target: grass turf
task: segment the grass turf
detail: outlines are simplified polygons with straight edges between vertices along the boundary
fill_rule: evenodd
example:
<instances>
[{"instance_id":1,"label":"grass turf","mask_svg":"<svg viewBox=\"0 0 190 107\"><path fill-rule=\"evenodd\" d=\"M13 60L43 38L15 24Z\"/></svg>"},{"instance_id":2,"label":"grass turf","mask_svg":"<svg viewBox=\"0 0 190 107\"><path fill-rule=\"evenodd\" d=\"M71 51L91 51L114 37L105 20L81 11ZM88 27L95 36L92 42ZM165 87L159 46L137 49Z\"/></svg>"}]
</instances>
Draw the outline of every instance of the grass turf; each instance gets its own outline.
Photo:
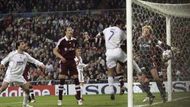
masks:
<instances>
[{"instance_id":1,"label":"grass turf","mask_svg":"<svg viewBox=\"0 0 190 107\"><path fill-rule=\"evenodd\" d=\"M80 107L127 107L127 94L124 95L116 95L116 99L114 101L110 100L110 96L108 95L84 95L84 97L85 101L83 103L85 104L81 106ZM156 97L153 105L150 106L153 107L190 107L190 93L174 93L173 96L174 101L165 103L163 104L159 94L157 93L155 93ZM33 105L33 107L57 107L57 101L58 97L56 96L40 96L36 97L36 102L29 105ZM1 97L0 100L0 107L22 107L22 97ZM63 106L60 107L79 107L78 105L77 104L74 96L64 96L63 99ZM144 107L149 106L147 103L149 102L143 103L142 102L142 101L146 95L144 94L134 94L134 103L135 107Z\"/></svg>"}]
</instances>

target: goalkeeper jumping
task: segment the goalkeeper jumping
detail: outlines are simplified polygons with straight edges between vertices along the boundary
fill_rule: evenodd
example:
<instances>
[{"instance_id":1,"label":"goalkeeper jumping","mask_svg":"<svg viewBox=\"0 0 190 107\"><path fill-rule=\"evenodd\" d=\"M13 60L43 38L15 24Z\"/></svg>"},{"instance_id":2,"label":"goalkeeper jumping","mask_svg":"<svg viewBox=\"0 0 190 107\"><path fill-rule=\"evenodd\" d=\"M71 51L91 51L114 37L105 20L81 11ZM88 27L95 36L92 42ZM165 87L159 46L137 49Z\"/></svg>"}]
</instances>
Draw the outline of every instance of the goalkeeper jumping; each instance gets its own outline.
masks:
<instances>
[{"instance_id":1,"label":"goalkeeper jumping","mask_svg":"<svg viewBox=\"0 0 190 107\"><path fill-rule=\"evenodd\" d=\"M159 72L161 72L161 68L164 60L164 62L165 62L172 57L171 47L165 44L160 41L153 35L153 31L151 26L146 25L142 27L142 35L138 38L137 42L137 46L138 46L136 50L137 50L138 59L138 64L142 71L142 73L138 74L138 77L139 81L141 84L143 91L147 93L147 95L149 102L150 106L152 104L155 97L150 91L149 83L152 78L156 83L160 92L163 102L166 102L166 93L165 88L163 83L163 79L159 76ZM162 55L162 57L161 57L157 55Z\"/></svg>"}]
</instances>

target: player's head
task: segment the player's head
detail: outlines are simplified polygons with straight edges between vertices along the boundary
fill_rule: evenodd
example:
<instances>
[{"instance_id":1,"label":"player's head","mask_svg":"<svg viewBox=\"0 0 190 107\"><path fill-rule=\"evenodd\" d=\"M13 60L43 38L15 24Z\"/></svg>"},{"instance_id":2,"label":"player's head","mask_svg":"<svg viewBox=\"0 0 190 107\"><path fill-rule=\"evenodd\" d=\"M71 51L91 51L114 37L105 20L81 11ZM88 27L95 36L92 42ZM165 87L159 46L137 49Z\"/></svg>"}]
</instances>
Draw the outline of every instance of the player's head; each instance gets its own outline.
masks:
<instances>
[{"instance_id":1,"label":"player's head","mask_svg":"<svg viewBox=\"0 0 190 107\"><path fill-rule=\"evenodd\" d=\"M81 48L77 48L76 51L76 56L81 56Z\"/></svg>"},{"instance_id":2,"label":"player's head","mask_svg":"<svg viewBox=\"0 0 190 107\"><path fill-rule=\"evenodd\" d=\"M70 36L69 37L73 36L73 32L74 32L73 28L71 26L67 26L65 29L65 32L66 36Z\"/></svg>"},{"instance_id":3,"label":"player's head","mask_svg":"<svg viewBox=\"0 0 190 107\"><path fill-rule=\"evenodd\" d=\"M123 20L119 19L117 19L116 21L115 19L114 25L119 27L119 28L123 29L125 24Z\"/></svg>"},{"instance_id":4,"label":"player's head","mask_svg":"<svg viewBox=\"0 0 190 107\"><path fill-rule=\"evenodd\" d=\"M16 49L19 50L24 51L25 50L27 45L25 41L23 40L18 40L16 43Z\"/></svg>"},{"instance_id":5,"label":"player's head","mask_svg":"<svg viewBox=\"0 0 190 107\"><path fill-rule=\"evenodd\" d=\"M142 35L145 36L151 36L153 32L153 30L151 26L147 25L146 25L142 27Z\"/></svg>"}]
</instances>

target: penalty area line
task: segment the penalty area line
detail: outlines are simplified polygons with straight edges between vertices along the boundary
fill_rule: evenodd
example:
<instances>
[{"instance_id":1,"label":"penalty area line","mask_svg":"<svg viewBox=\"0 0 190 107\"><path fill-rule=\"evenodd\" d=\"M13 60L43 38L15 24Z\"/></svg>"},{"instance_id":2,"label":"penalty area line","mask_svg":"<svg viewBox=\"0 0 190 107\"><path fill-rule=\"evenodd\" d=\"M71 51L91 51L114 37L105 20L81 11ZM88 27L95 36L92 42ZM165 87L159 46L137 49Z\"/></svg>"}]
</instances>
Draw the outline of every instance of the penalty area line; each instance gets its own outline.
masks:
<instances>
[{"instance_id":1,"label":"penalty area line","mask_svg":"<svg viewBox=\"0 0 190 107\"><path fill-rule=\"evenodd\" d=\"M172 100L171 102L182 100L188 98L190 98L190 97L180 97L182 98L177 98ZM142 105L136 105L133 107L144 107L151 106L149 104L146 104ZM162 102L156 102L151 105L156 105L164 103ZM166 103L167 103L167 102L166 101Z\"/></svg>"}]
</instances>

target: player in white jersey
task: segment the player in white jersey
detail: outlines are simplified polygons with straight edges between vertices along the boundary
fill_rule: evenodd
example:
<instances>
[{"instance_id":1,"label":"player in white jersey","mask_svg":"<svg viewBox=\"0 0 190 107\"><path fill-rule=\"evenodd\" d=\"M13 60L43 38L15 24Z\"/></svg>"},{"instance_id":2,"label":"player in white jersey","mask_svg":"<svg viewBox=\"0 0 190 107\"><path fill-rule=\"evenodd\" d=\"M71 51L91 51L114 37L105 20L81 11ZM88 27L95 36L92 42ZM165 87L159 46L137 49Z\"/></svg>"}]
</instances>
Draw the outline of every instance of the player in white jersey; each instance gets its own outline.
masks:
<instances>
[{"instance_id":1,"label":"player in white jersey","mask_svg":"<svg viewBox=\"0 0 190 107\"><path fill-rule=\"evenodd\" d=\"M108 83L110 87L110 89L111 99L114 100L115 98L115 94L113 85L115 76L119 76L120 86L121 92L119 93L123 94L125 90L123 77L123 73L124 73L122 69L123 69L125 64L127 60L127 55L121 48L122 43L126 40L126 33L121 29L124 28L124 24L125 25L123 21L118 19L118 20L115 21L115 26L106 28L102 32L97 35L97 37L102 36L104 36L105 41L106 53L106 61L108 72L107 71L108 79ZM134 67L138 72L141 72L140 68L138 66L135 61L133 61Z\"/></svg>"},{"instance_id":2,"label":"player in white jersey","mask_svg":"<svg viewBox=\"0 0 190 107\"><path fill-rule=\"evenodd\" d=\"M1 87L0 88L0 93L2 93L7 88L10 83L14 83L17 84L24 90L25 94L24 93L23 107L33 107L29 105L28 105L29 87L29 85L25 79L24 80L23 73L27 62L34 63L36 65L37 65L42 68L45 68L45 65L41 62L35 59L28 54L29 53L24 52L26 48L26 43L23 41L18 41L16 44L16 46L17 50L11 52L1 61L0 68L4 68L6 63L10 62L9 63L6 73L6 74Z\"/></svg>"},{"instance_id":3,"label":"player in white jersey","mask_svg":"<svg viewBox=\"0 0 190 107\"><path fill-rule=\"evenodd\" d=\"M81 89L81 98L83 99L82 95L84 82L84 74L83 76L84 72L83 74L84 68L85 67L89 66L87 65L89 64L84 64L82 59L81 56L81 49L79 48L77 49L76 50L76 55L75 60L77 67L78 74L78 78L80 83Z\"/></svg>"}]
</instances>

